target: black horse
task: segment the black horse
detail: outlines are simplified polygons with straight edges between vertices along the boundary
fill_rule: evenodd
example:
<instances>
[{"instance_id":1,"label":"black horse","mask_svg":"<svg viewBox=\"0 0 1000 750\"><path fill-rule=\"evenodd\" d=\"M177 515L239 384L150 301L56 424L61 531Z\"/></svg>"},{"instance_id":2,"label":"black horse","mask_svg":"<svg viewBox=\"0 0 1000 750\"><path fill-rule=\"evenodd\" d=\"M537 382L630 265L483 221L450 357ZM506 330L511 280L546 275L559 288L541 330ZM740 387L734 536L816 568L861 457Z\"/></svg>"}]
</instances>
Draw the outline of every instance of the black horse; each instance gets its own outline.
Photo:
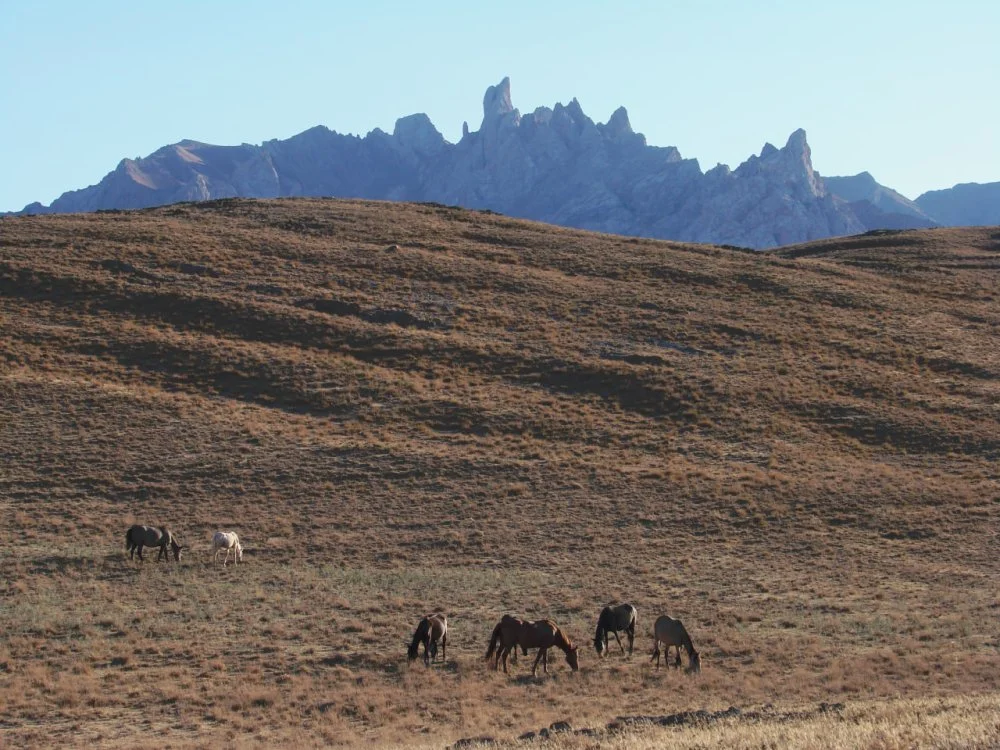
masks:
<instances>
[{"instance_id":1,"label":"black horse","mask_svg":"<svg viewBox=\"0 0 1000 750\"><path fill-rule=\"evenodd\" d=\"M618 635L618 631L624 631L627 635L629 644L628 655L632 656L637 616L637 609L630 604L622 603L622 604L606 606L600 613L594 640L595 649L599 655L606 656L608 649L608 633L612 632L624 656L625 650Z\"/></svg>"},{"instance_id":2,"label":"black horse","mask_svg":"<svg viewBox=\"0 0 1000 750\"><path fill-rule=\"evenodd\" d=\"M133 525L126 533L126 548L130 555L130 559L134 559L134 555L137 550L140 561L144 560L142 550L144 546L160 548L156 559L166 558L169 562L167 547L168 543L174 555L175 561L180 562L180 555L183 545L178 544L169 530L164 527L156 527L140 525Z\"/></svg>"}]
</instances>

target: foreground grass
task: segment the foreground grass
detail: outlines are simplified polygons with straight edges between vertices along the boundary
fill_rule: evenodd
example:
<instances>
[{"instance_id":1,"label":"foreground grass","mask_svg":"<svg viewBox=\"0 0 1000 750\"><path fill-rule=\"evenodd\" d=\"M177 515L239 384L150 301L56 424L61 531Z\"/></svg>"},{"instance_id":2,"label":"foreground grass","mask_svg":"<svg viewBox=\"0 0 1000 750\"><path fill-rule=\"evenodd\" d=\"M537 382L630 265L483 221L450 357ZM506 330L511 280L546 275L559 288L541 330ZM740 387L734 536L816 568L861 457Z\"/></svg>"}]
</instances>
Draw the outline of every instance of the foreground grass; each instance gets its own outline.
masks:
<instances>
[{"instance_id":1,"label":"foreground grass","mask_svg":"<svg viewBox=\"0 0 1000 750\"><path fill-rule=\"evenodd\" d=\"M694 726L672 729L648 728L600 737L602 746L612 748L657 748L666 747L687 750L710 747L727 749L770 748L833 750L843 748L856 748L860 750L884 750L892 748L994 748L1000 740L1000 697L995 694L947 699L866 701L850 703L836 711L818 711L811 707L794 707L781 711L763 712L753 719L735 718L706 727ZM556 735L545 747L571 748L592 746L593 739Z\"/></svg>"}]
</instances>

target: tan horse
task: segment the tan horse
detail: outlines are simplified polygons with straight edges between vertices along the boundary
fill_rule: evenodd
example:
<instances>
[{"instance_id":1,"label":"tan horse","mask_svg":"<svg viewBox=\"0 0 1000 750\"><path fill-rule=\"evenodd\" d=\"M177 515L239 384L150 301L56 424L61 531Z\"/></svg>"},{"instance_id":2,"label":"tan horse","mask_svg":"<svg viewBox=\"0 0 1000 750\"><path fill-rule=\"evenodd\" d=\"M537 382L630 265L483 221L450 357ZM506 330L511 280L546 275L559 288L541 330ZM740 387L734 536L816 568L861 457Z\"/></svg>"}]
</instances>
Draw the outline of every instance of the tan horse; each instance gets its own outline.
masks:
<instances>
[{"instance_id":1,"label":"tan horse","mask_svg":"<svg viewBox=\"0 0 1000 750\"><path fill-rule=\"evenodd\" d=\"M694 648L690 637L680 620L663 615L658 618L654 625L654 651L651 660L656 659L657 670L659 669L660 657L660 644L665 645L665 659L669 664L669 651L671 646L675 647L677 651L674 667L680 667L681 663L680 649L682 645L687 652L689 659L688 672L700 672L700 657Z\"/></svg>"},{"instance_id":2,"label":"tan horse","mask_svg":"<svg viewBox=\"0 0 1000 750\"><path fill-rule=\"evenodd\" d=\"M536 674L538 663L542 661L543 671L547 673L547 650L554 645L564 651L566 660L575 672L579 669L577 651L578 647L573 645L552 620L524 621L506 614L494 628L485 659L490 660L496 652L495 669L499 669L499 665L502 660L505 673L508 673L508 658L512 650L534 648L540 649L532 668L532 676Z\"/></svg>"},{"instance_id":3,"label":"tan horse","mask_svg":"<svg viewBox=\"0 0 1000 750\"><path fill-rule=\"evenodd\" d=\"M425 615L418 624L408 649L408 658L411 662L417 658L420 644L424 645L424 662L427 667L436 658L438 640L441 644L442 661L446 661L447 623L447 617L442 612Z\"/></svg>"}]
</instances>

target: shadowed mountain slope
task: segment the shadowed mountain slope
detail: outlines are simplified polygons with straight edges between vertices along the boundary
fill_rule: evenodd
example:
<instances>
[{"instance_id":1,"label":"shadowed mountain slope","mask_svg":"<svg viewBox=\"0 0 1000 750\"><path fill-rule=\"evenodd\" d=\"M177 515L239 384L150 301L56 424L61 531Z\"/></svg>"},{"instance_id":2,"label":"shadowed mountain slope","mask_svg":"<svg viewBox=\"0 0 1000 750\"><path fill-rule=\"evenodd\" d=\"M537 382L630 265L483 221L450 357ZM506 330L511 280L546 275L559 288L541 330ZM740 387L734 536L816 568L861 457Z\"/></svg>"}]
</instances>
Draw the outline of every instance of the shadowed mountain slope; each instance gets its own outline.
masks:
<instances>
[{"instance_id":1,"label":"shadowed mountain slope","mask_svg":"<svg viewBox=\"0 0 1000 750\"><path fill-rule=\"evenodd\" d=\"M929 191L919 196L915 202L926 213L933 216L937 222L947 225L991 225L1000 223L1000 182L984 183L972 183L959 184L949 189Z\"/></svg>"}]
</instances>

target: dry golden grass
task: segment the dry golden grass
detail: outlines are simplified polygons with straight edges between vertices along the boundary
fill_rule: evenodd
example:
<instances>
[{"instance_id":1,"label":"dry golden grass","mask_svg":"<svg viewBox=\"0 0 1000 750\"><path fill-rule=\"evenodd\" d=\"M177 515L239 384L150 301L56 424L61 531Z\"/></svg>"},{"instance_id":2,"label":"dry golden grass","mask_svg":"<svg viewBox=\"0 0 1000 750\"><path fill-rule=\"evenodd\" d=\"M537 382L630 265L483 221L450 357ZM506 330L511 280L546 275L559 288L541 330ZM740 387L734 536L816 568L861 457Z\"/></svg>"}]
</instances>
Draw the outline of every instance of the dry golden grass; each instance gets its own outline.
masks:
<instances>
[{"instance_id":1,"label":"dry golden grass","mask_svg":"<svg viewBox=\"0 0 1000 750\"><path fill-rule=\"evenodd\" d=\"M0 219L0 691L0 744L131 746L154 735L167 747L355 744L440 746L461 737L486 735L506 741L559 720L601 729L618 716L740 707L745 716L707 724L558 739L558 743L746 747L986 747L999 742L996 531L1000 505L999 233L996 229L934 230L830 240L766 255L584 233L440 206L298 199L183 205L138 212ZM582 648L582 671L573 675L558 654L547 677L494 675L481 662L490 628L507 611L555 619ZM683 619L704 659L700 676L649 668L650 626L660 612ZM635 658L597 660L591 645L597 613L612 598L637 605L641 628ZM122 536L131 522L167 524L192 550L181 565L128 563ZM447 611L452 633L444 667L406 666L404 642L423 613ZM223 569L209 562L212 531L237 529L246 547L245 565ZM817 713L822 702L844 704L843 711Z\"/></svg>"}]
</instances>

